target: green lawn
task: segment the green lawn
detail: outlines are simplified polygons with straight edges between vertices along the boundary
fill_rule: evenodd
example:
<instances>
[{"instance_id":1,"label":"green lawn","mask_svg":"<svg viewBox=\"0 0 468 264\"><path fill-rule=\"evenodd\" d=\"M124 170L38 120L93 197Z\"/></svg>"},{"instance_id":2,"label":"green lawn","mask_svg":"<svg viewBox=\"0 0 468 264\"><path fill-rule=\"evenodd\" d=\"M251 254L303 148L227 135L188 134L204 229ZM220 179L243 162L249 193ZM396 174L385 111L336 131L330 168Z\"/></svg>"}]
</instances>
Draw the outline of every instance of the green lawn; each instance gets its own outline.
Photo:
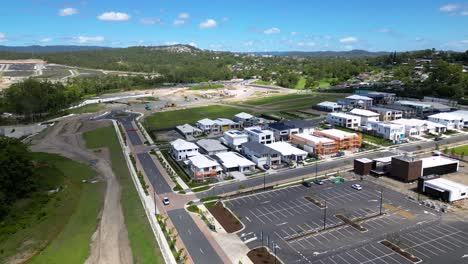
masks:
<instances>
[{"instance_id":1,"label":"green lawn","mask_svg":"<svg viewBox=\"0 0 468 264\"><path fill-rule=\"evenodd\" d=\"M78 108L72 109L65 111L69 114L75 114L92 113L101 111L105 109L105 105L100 103L95 103L97 104L89 104Z\"/></svg>"},{"instance_id":2,"label":"green lawn","mask_svg":"<svg viewBox=\"0 0 468 264\"><path fill-rule=\"evenodd\" d=\"M453 148L456 154L460 155L460 154L464 153L464 155L468 155L468 145L464 145L462 146L458 146L460 147ZM450 153L451 153L451 151L447 152Z\"/></svg>"},{"instance_id":3,"label":"green lawn","mask_svg":"<svg viewBox=\"0 0 468 264\"><path fill-rule=\"evenodd\" d=\"M121 201L129 238L130 244L132 250L134 263L165 263L153 233L136 190L127 166L116 134L112 125L107 127L101 128L85 133L84 137L86 141L86 146L91 149L106 147L110 150L112 164L112 168L120 183L121 187Z\"/></svg>"},{"instance_id":4,"label":"green lawn","mask_svg":"<svg viewBox=\"0 0 468 264\"><path fill-rule=\"evenodd\" d=\"M224 88L224 85L220 84L204 84L195 86L189 88L189 90L204 90L217 89Z\"/></svg>"},{"instance_id":5,"label":"green lawn","mask_svg":"<svg viewBox=\"0 0 468 264\"><path fill-rule=\"evenodd\" d=\"M197 121L204 118L209 118L213 119L218 118L232 118L236 114L244 111L232 107L213 105L211 106L199 107L186 109L162 112L158 112L146 118L144 124L149 130L164 129L175 127L175 126L187 123L193 124Z\"/></svg>"},{"instance_id":6,"label":"green lawn","mask_svg":"<svg viewBox=\"0 0 468 264\"><path fill-rule=\"evenodd\" d=\"M337 126L333 128L335 128L343 131L360 134L362 135L362 140L382 146L390 146L394 145L393 142L390 141L386 139L375 136L362 133L348 128L340 127Z\"/></svg>"},{"instance_id":7,"label":"green lawn","mask_svg":"<svg viewBox=\"0 0 468 264\"><path fill-rule=\"evenodd\" d=\"M295 89L304 89L305 87L306 82L306 78L303 76L301 76L296 85L294 88Z\"/></svg>"},{"instance_id":8,"label":"green lawn","mask_svg":"<svg viewBox=\"0 0 468 264\"><path fill-rule=\"evenodd\" d=\"M245 101L243 104L261 106L268 110L287 111L292 111L306 109L310 109L314 105L323 101L335 101L339 99L343 98L347 96L347 94L322 94L312 93L310 94L298 94L278 95Z\"/></svg>"},{"instance_id":9,"label":"green lawn","mask_svg":"<svg viewBox=\"0 0 468 264\"><path fill-rule=\"evenodd\" d=\"M264 85L272 85L273 83L273 81L255 80L257 81L255 81L251 84Z\"/></svg>"},{"instance_id":10,"label":"green lawn","mask_svg":"<svg viewBox=\"0 0 468 264\"><path fill-rule=\"evenodd\" d=\"M331 85L330 83L334 80L336 79L333 78L323 78L325 79L321 79L319 82L319 87L327 87Z\"/></svg>"},{"instance_id":11,"label":"green lawn","mask_svg":"<svg viewBox=\"0 0 468 264\"><path fill-rule=\"evenodd\" d=\"M34 158L37 162L37 169L40 186L37 193L33 193L31 197L20 202L15 205L11 214L0 224L0 260L16 254L35 255L27 263L84 263L90 252L91 237L95 230L98 222L98 215L103 205L104 183L83 183L82 180L88 180L95 177L95 172L89 167L57 155L42 153L34 153ZM61 187L57 193L48 195L47 191L55 189Z\"/></svg>"}]
</instances>

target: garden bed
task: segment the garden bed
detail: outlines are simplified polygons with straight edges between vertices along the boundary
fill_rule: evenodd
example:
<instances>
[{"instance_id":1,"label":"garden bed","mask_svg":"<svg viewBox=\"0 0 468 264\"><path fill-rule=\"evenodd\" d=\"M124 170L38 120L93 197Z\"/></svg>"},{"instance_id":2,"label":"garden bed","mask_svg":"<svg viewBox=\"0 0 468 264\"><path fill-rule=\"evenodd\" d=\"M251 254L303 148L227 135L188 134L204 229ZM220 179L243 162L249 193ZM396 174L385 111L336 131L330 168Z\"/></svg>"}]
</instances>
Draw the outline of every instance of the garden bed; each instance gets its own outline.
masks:
<instances>
[{"instance_id":1,"label":"garden bed","mask_svg":"<svg viewBox=\"0 0 468 264\"><path fill-rule=\"evenodd\" d=\"M356 229L361 232L365 232L368 230L357 223L351 220L345 216L343 215L342 215L339 214L334 216L341 220L348 225L349 225L355 228Z\"/></svg>"},{"instance_id":2,"label":"garden bed","mask_svg":"<svg viewBox=\"0 0 468 264\"><path fill-rule=\"evenodd\" d=\"M387 240L386 240L379 242L383 245L389 248L395 252L399 254L403 257L414 263L417 263L421 261L422 260L408 252L407 252L398 246L394 244Z\"/></svg>"},{"instance_id":3,"label":"garden bed","mask_svg":"<svg viewBox=\"0 0 468 264\"><path fill-rule=\"evenodd\" d=\"M320 208L325 208L326 206L324 204L317 200L309 196L308 196L303 197L307 200L311 202Z\"/></svg>"},{"instance_id":4,"label":"garden bed","mask_svg":"<svg viewBox=\"0 0 468 264\"><path fill-rule=\"evenodd\" d=\"M255 264L267 264L282 263L281 261L274 256L264 247L258 247L260 248L251 249L253 250L249 251L247 255L251 261Z\"/></svg>"},{"instance_id":5,"label":"garden bed","mask_svg":"<svg viewBox=\"0 0 468 264\"><path fill-rule=\"evenodd\" d=\"M207 208L210 212L223 227L228 233L232 233L241 230L243 226L241 222L238 220L236 216L231 213L228 209L224 207L223 203L219 202L214 205Z\"/></svg>"}]
</instances>

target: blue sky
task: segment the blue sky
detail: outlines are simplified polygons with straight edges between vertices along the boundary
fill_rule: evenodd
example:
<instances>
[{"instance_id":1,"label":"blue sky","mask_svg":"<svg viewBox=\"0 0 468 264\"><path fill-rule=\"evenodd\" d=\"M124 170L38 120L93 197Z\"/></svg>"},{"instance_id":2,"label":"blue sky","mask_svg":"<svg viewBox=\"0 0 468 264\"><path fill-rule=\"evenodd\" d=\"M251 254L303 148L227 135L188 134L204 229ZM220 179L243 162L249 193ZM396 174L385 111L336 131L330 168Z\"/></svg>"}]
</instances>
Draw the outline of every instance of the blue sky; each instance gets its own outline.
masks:
<instances>
[{"instance_id":1,"label":"blue sky","mask_svg":"<svg viewBox=\"0 0 468 264\"><path fill-rule=\"evenodd\" d=\"M325 1L309 0L235 0L132 0L87 0L83 1L41 0L3 1L0 11L0 45L96 45L120 47L140 45L158 45L179 43L195 45L202 49L241 51L277 51L296 50L307 51L364 49L374 51L397 51L429 48L457 50L468 50L468 1L410 0L381 1L377 0L329 0Z\"/></svg>"}]
</instances>

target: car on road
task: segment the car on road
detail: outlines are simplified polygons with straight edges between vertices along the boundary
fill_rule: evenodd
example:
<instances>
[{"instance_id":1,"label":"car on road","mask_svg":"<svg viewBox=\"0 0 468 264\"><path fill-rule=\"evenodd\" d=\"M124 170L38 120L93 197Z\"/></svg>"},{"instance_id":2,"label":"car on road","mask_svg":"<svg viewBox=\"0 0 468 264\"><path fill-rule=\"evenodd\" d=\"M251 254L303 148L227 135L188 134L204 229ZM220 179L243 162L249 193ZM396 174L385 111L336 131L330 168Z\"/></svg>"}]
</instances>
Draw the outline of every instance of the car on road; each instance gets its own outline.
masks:
<instances>
[{"instance_id":1,"label":"car on road","mask_svg":"<svg viewBox=\"0 0 468 264\"><path fill-rule=\"evenodd\" d=\"M168 197L164 197L163 200L163 204L165 205L169 205L170 203L169 198Z\"/></svg>"},{"instance_id":2,"label":"car on road","mask_svg":"<svg viewBox=\"0 0 468 264\"><path fill-rule=\"evenodd\" d=\"M325 182L319 179L315 179L313 182L318 185L323 185L324 183Z\"/></svg>"},{"instance_id":3,"label":"car on road","mask_svg":"<svg viewBox=\"0 0 468 264\"><path fill-rule=\"evenodd\" d=\"M306 187L311 187L312 185L309 181L305 181L301 183L303 184L302 185Z\"/></svg>"},{"instance_id":4,"label":"car on road","mask_svg":"<svg viewBox=\"0 0 468 264\"><path fill-rule=\"evenodd\" d=\"M362 186L359 184L354 184L350 186L352 187L352 188L356 190L362 190Z\"/></svg>"}]
</instances>

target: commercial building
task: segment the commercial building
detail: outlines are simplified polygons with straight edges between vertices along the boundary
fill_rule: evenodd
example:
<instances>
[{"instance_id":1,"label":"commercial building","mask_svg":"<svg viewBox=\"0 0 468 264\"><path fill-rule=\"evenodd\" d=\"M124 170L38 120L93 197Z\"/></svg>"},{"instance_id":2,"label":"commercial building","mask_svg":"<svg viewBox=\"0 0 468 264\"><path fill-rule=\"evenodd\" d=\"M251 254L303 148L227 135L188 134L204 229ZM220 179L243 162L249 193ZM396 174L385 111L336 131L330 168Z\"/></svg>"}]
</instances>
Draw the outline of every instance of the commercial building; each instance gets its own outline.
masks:
<instances>
[{"instance_id":1,"label":"commercial building","mask_svg":"<svg viewBox=\"0 0 468 264\"><path fill-rule=\"evenodd\" d=\"M382 121L390 121L397 120L403 118L403 112L400 110L392 109L381 107L376 107L374 106L369 109L379 114L379 120Z\"/></svg>"},{"instance_id":2,"label":"commercial building","mask_svg":"<svg viewBox=\"0 0 468 264\"><path fill-rule=\"evenodd\" d=\"M357 95L352 95L338 101L338 104L342 105L344 109L352 109L356 108L367 109L371 107L373 103L373 99L369 97L365 96Z\"/></svg>"},{"instance_id":3,"label":"commercial building","mask_svg":"<svg viewBox=\"0 0 468 264\"><path fill-rule=\"evenodd\" d=\"M367 125L372 131L373 134L388 140L395 142L399 142L405 139L405 127L404 125L396 124L388 122L373 121L369 121Z\"/></svg>"},{"instance_id":4,"label":"commercial building","mask_svg":"<svg viewBox=\"0 0 468 264\"><path fill-rule=\"evenodd\" d=\"M452 159L442 156L430 156L432 157L423 158L421 159L422 163L422 171L421 176L425 176L433 174L441 175L456 172L459 170L459 161L454 159Z\"/></svg>"},{"instance_id":5,"label":"commercial building","mask_svg":"<svg viewBox=\"0 0 468 264\"><path fill-rule=\"evenodd\" d=\"M243 130L247 133L249 140L249 141L256 142L263 144L269 144L275 142L274 133L273 131L269 130L264 130L259 127L250 127Z\"/></svg>"},{"instance_id":6,"label":"commercial building","mask_svg":"<svg viewBox=\"0 0 468 264\"><path fill-rule=\"evenodd\" d=\"M342 106L335 102L325 101L320 103L319 103L313 108L315 108L322 111L331 112L341 111L342 110Z\"/></svg>"},{"instance_id":7,"label":"commercial building","mask_svg":"<svg viewBox=\"0 0 468 264\"><path fill-rule=\"evenodd\" d=\"M267 144L266 146L280 153L282 161L287 163L296 162L303 160L308 156L307 152L303 150L297 148L286 142L274 142L276 143Z\"/></svg>"},{"instance_id":8,"label":"commercial building","mask_svg":"<svg viewBox=\"0 0 468 264\"><path fill-rule=\"evenodd\" d=\"M197 155L188 158L188 166L192 176L196 180L204 180L207 178L215 178L222 173L223 170L221 166L217 161L212 158L208 156L202 155Z\"/></svg>"},{"instance_id":9,"label":"commercial building","mask_svg":"<svg viewBox=\"0 0 468 264\"><path fill-rule=\"evenodd\" d=\"M361 147L362 141L361 137L358 134L354 133L347 132L336 129L328 129L326 130L318 131L314 131L314 135L328 138L334 140L337 144L338 149L343 150L354 150Z\"/></svg>"},{"instance_id":10,"label":"commercial building","mask_svg":"<svg viewBox=\"0 0 468 264\"><path fill-rule=\"evenodd\" d=\"M176 126L177 131L181 134L186 138L189 137L195 137L200 135L203 133L200 129L193 126L189 124L183 124L185 125Z\"/></svg>"},{"instance_id":11,"label":"commercial building","mask_svg":"<svg viewBox=\"0 0 468 264\"><path fill-rule=\"evenodd\" d=\"M447 202L453 202L464 199L468 198L468 186L445 179L438 177L440 176L430 175L432 176L421 177L418 181L418 191L435 198L440 199Z\"/></svg>"},{"instance_id":12,"label":"commercial building","mask_svg":"<svg viewBox=\"0 0 468 264\"><path fill-rule=\"evenodd\" d=\"M259 168L266 169L275 166L280 165L281 161L281 156L279 152L271 148L266 145L255 142L250 142L242 144L242 151L243 155L255 163Z\"/></svg>"},{"instance_id":13,"label":"commercial building","mask_svg":"<svg viewBox=\"0 0 468 264\"><path fill-rule=\"evenodd\" d=\"M353 115L342 113L329 113L326 119L327 123L331 124L331 125L344 127L352 129L357 129L360 125L360 117Z\"/></svg>"},{"instance_id":14,"label":"commercial building","mask_svg":"<svg viewBox=\"0 0 468 264\"><path fill-rule=\"evenodd\" d=\"M225 172L229 172L238 171L242 173L251 171L255 170L255 163L249 160L242 156L238 153L234 152L222 152L224 153L219 153L214 156L215 159L220 163L223 168Z\"/></svg>"},{"instance_id":15,"label":"commercial building","mask_svg":"<svg viewBox=\"0 0 468 264\"><path fill-rule=\"evenodd\" d=\"M444 125L426 120L416 119L407 119L403 118L396 120L390 121L391 123L403 125L405 126L405 136L407 137L418 136L426 133L437 134L442 133L446 131L446 127Z\"/></svg>"},{"instance_id":16,"label":"commercial building","mask_svg":"<svg viewBox=\"0 0 468 264\"><path fill-rule=\"evenodd\" d=\"M428 116L428 120L437 123L445 125L447 128L447 130L462 129L464 126L464 122L463 118L458 115L455 115L451 113L440 113Z\"/></svg>"},{"instance_id":17,"label":"commercial building","mask_svg":"<svg viewBox=\"0 0 468 264\"><path fill-rule=\"evenodd\" d=\"M315 130L315 125L313 122L304 120L287 120L289 121L284 121L272 123L268 125L268 128L274 132L275 140L278 141L288 141L291 135L301 133L311 133Z\"/></svg>"},{"instance_id":18,"label":"commercial building","mask_svg":"<svg viewBox=\"0 0 468 264\"><path fill-rule=\"evenodd\" d=\"M230 130L225 132L224 131L223 137L219 140L223 143L232 149L238 151L240 151L241 147L241 145L249 141L247 133L243 133L237 130Z\"/></svg>"},{"instance_id":19,"label":"commercial building","mask_svg":"<svg viewBox=\"0 0 468 264\"><path fill-rule=\"evenodd\" d=\"M334 140L324 137L316 136L306 133L297 134L291 135L291 143L299 146L309 153L312 153L316 155L327 155L334 154L338 152L338 144Z\"/></svg>"},{"instance_id":20,"label":"commercial building","mask_svg":"<svg viewBox=\"0 0 468 264\"><path fill-rule=\"evenodd\" d=\"M390 176L404 182L411 182L416 180L421 177L422 167L422 160L416 160L415 158L407 156L400 156L396 157L391 157L391 167Z\"/></svg>"},{"instance_id":21,"label":"commercial building","mask_svg":"<svg viewBox=\"0 0 468 264\"><path fill-rule=\"evenodd\" d=\"M371 173L373 162L371 159L363 158L359 158L361 159L355 159L354 162L354 173L365 176L365 175L369 175Z\"/></svg>"},{"instance_id":22,"label":"commercial building","mask_svg":"<svg viewBox=\"0 0 468 264\"><path fill-rule=\"evenodd\" d=\"M369 121L379 121L380 116L381 115L375 112L363 109L356 109L358 108L351 110L349 113L353 115L361 117L360 118L360 125L362 126L366 125Z\"/></svg>"},{"instance_id":23,"label":"commercial building","mask_svg":"<svg viewBox=\"0 0 468 264\"><path fill-rule=\"evenodd\" d=\"M171 147L170 152L171 155L174 159L179 161L188 159L190 157L201 154L199 152L199 147L195 144L182 139L177 139L177 140L170 142Z\"/></svg>"},{"instance_id":24,"label":"commercial building","mask_svg":"<svg viewBox=\"0 0 468 264\"><path fill-rule=\"evenodd\" d=\"M228 151L228 148L222 144L218 140L210 139L201 139L196 142L196 144L200 147L199 152L209 155L215 155L215 154Z\"/></svg>"}]
</instances>

